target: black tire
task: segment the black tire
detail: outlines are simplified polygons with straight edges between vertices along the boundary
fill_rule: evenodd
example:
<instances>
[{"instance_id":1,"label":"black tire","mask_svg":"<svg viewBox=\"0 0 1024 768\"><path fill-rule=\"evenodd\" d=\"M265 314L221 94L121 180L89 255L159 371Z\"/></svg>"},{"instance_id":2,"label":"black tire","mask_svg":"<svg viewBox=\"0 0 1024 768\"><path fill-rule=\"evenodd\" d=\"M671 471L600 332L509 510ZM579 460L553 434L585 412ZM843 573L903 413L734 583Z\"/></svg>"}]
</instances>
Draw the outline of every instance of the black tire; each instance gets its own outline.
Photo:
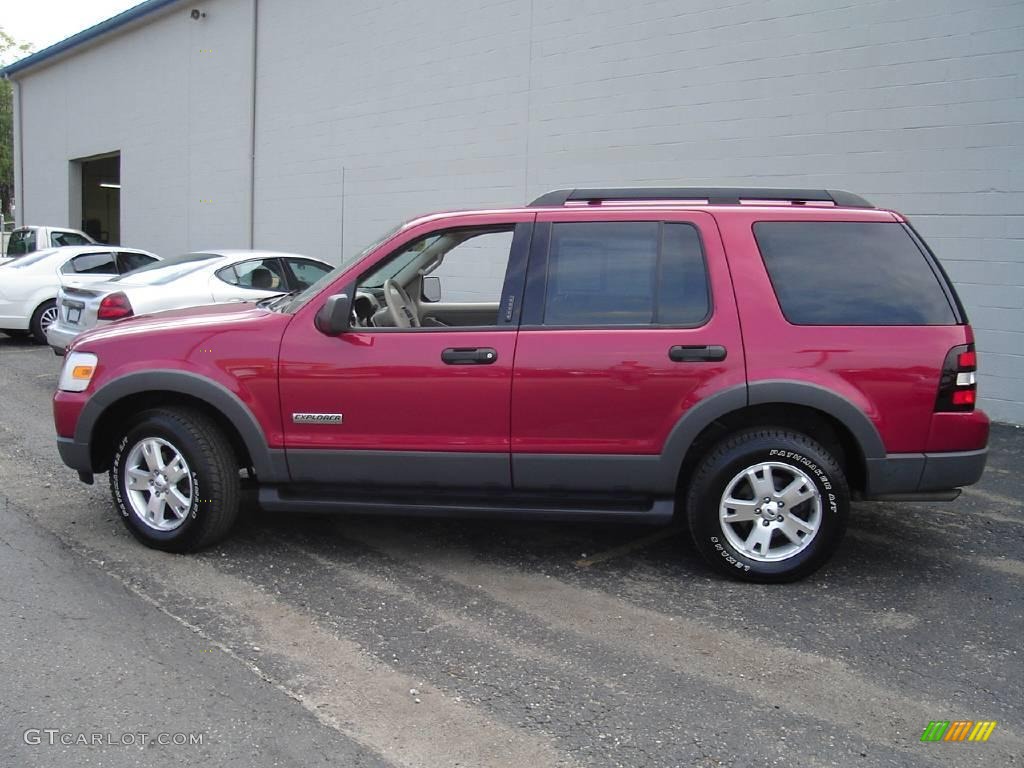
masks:
<instances>
[{"instance_id":1,"label":"black tire","mask_svg":"<svg viewBox=\"0 0 1024 768\"><path fill-rule=\"evenodd\" d=\"M161 408L140 413L117 443L109 475L114 504L127 528L140 542L152 548L177 553L193 552L215 544L227 535L238 517L240 496L239 465L231 444L216 423L204 414L191 409ZM169 444L165 456L174 450L183 458L190 470L174 488L187 493L188 507L181 522L169 507L160 518L178 526L171 530L160 530L143 520L133 503L126 481L128 462L134 448L152 437ZM144 490L149 500L154 494Z\"/></svg>"},{"instance_id":2,"label":"black tire","mask_svg":"<svg viewBox=\"0 0 1024 768\"><path fill-rule=\"evenodd\" d=\"M718 443L699 464L685 493L685 503L691 532L699 552L720 572L741 580L765 583L796 581L819 569L835 552L843 536L850 505L848 484L840 464L828 450L805 434L779 428L758 428L734 434ZM753 474L757 482L769 482L768 475L773 475L776 487L804 478L810 479L813 489L805 483L800 488L805 494L813 490L820 501L820 513L813 497L789 509L775 508L775 495L770 506L762 504L754 494L754 481L738 479L741 471L764 464L772 465ZM747 508L746 514L756 515L749 525L744 522L728 523L720 519L723 496L731 487L733 499L750 499L753 505L761 504L756 513ZM747 545L757 526L766 527L767 546L756 542L746 551L737 547ZM803 522L817 520L817 527L810 539L807 532L800 535L798 519ZM786 536L782 526L797 534L798 544ZM781 559L766 562L776 549ZM786 548L793 548L792 554L786 554ZM769 521L763 518L778 515Z\"/></svg>"},{"instance_id":3,"label":"black tire","mask_svg":"<svg viewBox=\"0 0 1024 768\"><path fill-rule=\"evenodd\" d=\"M29 330L35 341L40 344L46 344L47 341L43 324L43 316L47 311L56 309L57 305L55 300L49 300L38 306L31 317Z\"/></svg>"}]
</instances>

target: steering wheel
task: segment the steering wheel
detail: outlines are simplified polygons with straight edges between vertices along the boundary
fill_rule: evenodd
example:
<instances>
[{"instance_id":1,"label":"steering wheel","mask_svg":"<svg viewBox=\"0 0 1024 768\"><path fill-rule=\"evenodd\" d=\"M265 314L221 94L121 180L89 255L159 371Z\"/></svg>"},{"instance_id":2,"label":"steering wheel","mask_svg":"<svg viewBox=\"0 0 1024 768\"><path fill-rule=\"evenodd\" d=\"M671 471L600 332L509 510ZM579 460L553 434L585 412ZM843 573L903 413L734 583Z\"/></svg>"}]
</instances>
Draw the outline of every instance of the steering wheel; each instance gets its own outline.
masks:
<instances>
[{"instance_id":1,"label":"steering wheel","mask_svg":"<svg viewBox=\"0 0 1024 768\"><path fill-rule=\"evenodd\" d=\"M392 279L386 279L383 285L383 290L385 302L395 326L401 328L420 327L420 321L418 315L411 309L412 303L407 293L400 284Z\"/></svg>"}]
</instances>

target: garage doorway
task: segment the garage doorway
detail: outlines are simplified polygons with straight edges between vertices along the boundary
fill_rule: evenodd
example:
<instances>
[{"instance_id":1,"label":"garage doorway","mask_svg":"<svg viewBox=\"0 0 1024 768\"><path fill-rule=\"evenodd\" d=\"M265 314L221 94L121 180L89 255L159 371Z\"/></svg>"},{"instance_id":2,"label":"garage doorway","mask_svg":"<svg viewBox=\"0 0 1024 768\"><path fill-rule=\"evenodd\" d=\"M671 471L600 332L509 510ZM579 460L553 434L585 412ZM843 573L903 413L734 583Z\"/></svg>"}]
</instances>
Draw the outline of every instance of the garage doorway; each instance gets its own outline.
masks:
<instances>
[{"instance_id":1,"label":"garage doorway","mask_svg":"<svg viewBox=\"0 0 1024 768\"><path fill-rule=\"evenodd\" d=\"M104 155L75 160L71 164L72 204L72 222L98 242L120 245L120 205L121 191L120 152L115 152Z\"/></svg>"}]
</instances>

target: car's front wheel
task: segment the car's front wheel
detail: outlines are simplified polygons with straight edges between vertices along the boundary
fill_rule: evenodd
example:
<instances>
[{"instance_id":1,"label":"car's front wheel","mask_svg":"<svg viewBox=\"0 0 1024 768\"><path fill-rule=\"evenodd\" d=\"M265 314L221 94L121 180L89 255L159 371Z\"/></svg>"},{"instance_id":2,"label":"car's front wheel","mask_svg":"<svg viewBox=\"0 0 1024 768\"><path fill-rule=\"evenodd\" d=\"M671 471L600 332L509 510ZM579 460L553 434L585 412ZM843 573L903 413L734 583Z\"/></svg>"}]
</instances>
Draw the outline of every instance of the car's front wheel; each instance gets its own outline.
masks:
<instances>
[{"instance_id":1,"label":"car's front wheel","mask_svg":"<svg viewBox=\"0 0 1024 768\"><path fill-rule=\"evenodd\" d=\"M240 488L238 465L232 446L216 423L202 413L189 409L160 409L142 412L117 443L110 472L110 486L115 505L129 531L147 546L171 552L195 551L216 543L228 533L238 515Z\"/></svg>"},{"instance_id":2,"label":"car's front wheel","mask_svg":"<svg viewBox=\"0 0 1024 768\"><path fill-rule=\"evenodd\" d=\"M841 465L827 449L804 434L780 429L756 429L735 434L718 443L698 466L687 493L685 503L695 544L709 562L724 573L746 581L779 582L797 580L817 570L836 550L844 532L849 505L849 491Z\"/></svg>"}]
</instances>

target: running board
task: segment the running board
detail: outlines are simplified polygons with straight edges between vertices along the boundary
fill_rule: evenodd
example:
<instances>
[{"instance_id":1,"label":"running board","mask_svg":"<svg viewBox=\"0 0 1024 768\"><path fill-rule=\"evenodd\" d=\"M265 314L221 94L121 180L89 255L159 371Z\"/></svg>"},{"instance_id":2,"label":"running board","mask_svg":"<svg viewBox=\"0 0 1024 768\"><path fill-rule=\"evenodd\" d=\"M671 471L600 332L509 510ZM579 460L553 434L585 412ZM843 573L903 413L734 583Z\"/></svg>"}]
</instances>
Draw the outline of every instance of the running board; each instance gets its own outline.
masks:
<instances>
[{"instance_id":1,"label":"running board","mask_svg":"<svg viewBox=\"0 0 1024 768\"><path fill-rule=\"evenodd\" d=\"M461 517L474 518L628 522L660 525L671 523L674 512L674 501L670 499L623 500L619 505L614 498L604 502L563 503L551 498L503 496L488 497L453 496L438 496L435 501L424 500L422 495L417 497L355 496L346 497L321 491L274 486L261 486L258 495L260 507L271 512L335 513L439 517Z\"/></svg>"},{"instance_id":2,"label":"running board","mask_svg":"<svg viewBox=\"0 0 1024 768\"><path fill-rule=\"evenodd\" d=\"M957 488L943 491L910 492L902 493L888 493L865 496L863 500L870 501L915 502L923 502L936 501L943 502L956 500L962 494L962 489Z\"/></svg>"}]
</instances>

